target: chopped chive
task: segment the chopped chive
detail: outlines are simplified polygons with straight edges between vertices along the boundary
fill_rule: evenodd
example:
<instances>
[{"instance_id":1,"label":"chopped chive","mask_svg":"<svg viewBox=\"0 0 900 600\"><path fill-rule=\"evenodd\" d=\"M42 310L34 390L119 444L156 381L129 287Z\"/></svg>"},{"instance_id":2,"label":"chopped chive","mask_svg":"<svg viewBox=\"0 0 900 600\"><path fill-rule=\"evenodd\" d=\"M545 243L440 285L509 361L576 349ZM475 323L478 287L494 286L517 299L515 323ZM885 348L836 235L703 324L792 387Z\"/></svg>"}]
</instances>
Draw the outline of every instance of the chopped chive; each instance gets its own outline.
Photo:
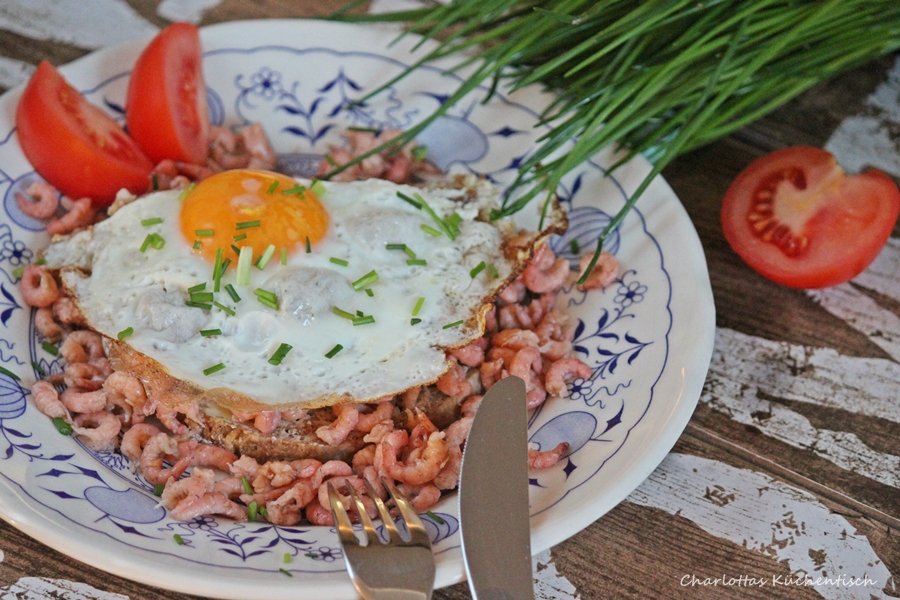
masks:
<instances>
[{"instance_id":1,"label":"chopped chive","mask_svg":"<svg viewBox=\"0 0 900 600\"><path fill-rule=\"evenodd\" d=\"M46 374L43 368L39 363L32 361L31 365L33 369L39 378L43 378ZM19 377L15 374L8 370L4 368L0 367L0 371L18 381Z\"/></svg>"},{"instance_id":2,"label":"chopped chive","mask_svg":"<svg viewBox=\"0 0 900 600\"><path fill-rule=\"evenodd\" d=\"M232 237L234 242L238 242L243 240L247 238L247 234L245 233L241 233Z\"/></svg>"},{"instance_id":3,"label":"chopped chive","mask_svg":"<svg viewBox=\"0 0 900 600\"><path fill-rule=\"evenodd\" d=\"M239 256L240 254L241 248L240 248L234 244L231 244L230 247L234 254Z\"/></svg>"},{"instance_id":4,"label":"chopped chive","mask_svg":"<svg viewBox=\"0 0 900 600\"><path fill-rule=\"evenodd\" d=\"M285 552L282 558L282 562L285 564L289 564L293 562L293 558L291 554L287 552Z\"/></svg>"},{"instance_id":5,"label":"chopped chive","mask_svg":"<svg viewBox=\"0 0 900 600\"><path fill-rule=\"evenodd\" d=\"M185 302L185 306L188 306L205 310L211 310L212 305L208 303L204 303L191 300Z\"/></svg>"},{"instance_id":6,"label":"chopped chive","mask_svg":"<svg viewBox=\"0 0 900 600\"><path fill-rule=\"evenodd\" d=\"M372 127L354 126L350 126L346 128L349 131L361 132L366 133L374 133L378 134L380 130Z\"/></svg>"},{"instance_id":7,"label":"chopped chive","mask_svg":"<svg viewBox=\"0 0 900 600\"><path fill-rule=\"evenodd\" d=\"M430 236L435 237L439 237L443 234L441 232L427 224L424 223L420 224L420 229Z\"/></svg>"},{"instance_id":8,"label":"chopped chive","mask_svg":"<svg viewBox=\"0 0 900 600\"><path fill-rule=\"evenodd\" d=\"M229 283L224 286L226 291L231 298L235 303L240 302L241 298L236 291L232 284Z\"/></svg>"},{"instance_id":9,"label":"chopped chive","mask_svg":"<svg viewBox=\"0 0 900 600\"><path fill-rule=\"evenodd\" d=\"M326 154L325 153L324 158L331 166L338 166L338 164L334 158L330 154Z\"/></svg>"},{"instance_id":10,"label":"chopped chive","mask_svg":"<svg viewBox=\"0 0 900 600\"><path fill-rule=\"evenodd\" d=\"M122 330L117 333L117 339L121 341L131 336L134 332L134 328L130 326Z\"/></svg>"},{"instance_id":11,"label":"chopped chive","mask_svg":"<svg viewBox=\"0 0 900 600\"><path fill-rule=\"evenodd\" d=\"M247 506L247 515L249 521L256 521L258 515L258 511L259 507L257 502L255 500L250 502Z\"/></svg>"},{"instance_id":12,"label":"chopped chive","mask_svg":"<svg viewBox=\"0 0 900 600\"><path fill-rule=\"evenodd\" d=\"M192 294L206 289L206 282L202 282L202 283L194 285L187 290L189 294Z\"/></svg>"},{"instance_id":13,"label":"chopped chive","mask_svg":"<svg viewBox=\"0 0 900 600\"><path fill-rule=\"evenodd\" d=\"M223 250L221 247L216 249L215 262L213 272L213 288L214 292L220 292L221 278L224 270L223 267Z\"/></svg>"},{"instance_id":14,"label":"chopped chive","mask_svg":"<svg viewBox=\"0 0 900 600\"><path fill-rule=\"evenodd\" d=\"M177 533L173 535L173 539L177 545L183 545L186 543L181 535Z\"/></svg>"},{"instance_id":15,"label":"chopped chive","mask_svg":"<svg viewBox=\"0 0 900 600\"><path fill-rule=\"evenodd\" d=\"M577 239L574 238L570 241L569 245L572 253L576 255L580 254L580 247L579 243Z\"/></svg>"},{"instance_id":16,"label":"chopped chive","mask_svg":"<svg viewBox=\"0 0 900 600\"><path fill-rule=\"evenodd\" d=\"M280 250L280 264L283 265L287 265L288 259L288 251L286 247L281 247Z\"/></svg>"},{"instance_id":17,"label":"chopped chive","mask_svg":"<svg viewBox=\"0 0 900 600\"><path fill-rule=\"evenodd\" d=\"M485 269L487 265L484 261L481 261L477 266L470 270L470 277L473 279Z\"/></svg>"},{"instance_id":18,"label":"chopped chive","mask_svg":"<svg viewBox=\"0 0 900 600\"><path fill-rule=\"evenodd\" d=\"M500 274L496 266L492 263L491 263L487 265L488 272L490 276L492 279L496 279L500 277Z\"/></svg>"},{"instance_id":19,"label":"chopped chive","mask_svg":"<svg viewBox=\"0 0 900 600\"><path fill-rule=\"evenodd\" d=\"M371 288L367 288L364 290L368 297L373 297L375 296L374 292Z\"/></svg>"},{"instance_id":20,"label":"chopped chive","mask_svg":"<svg viewBox=\"0 0 900 600\"><path fill-rule=\"evenodd\" d=\"M343 310L336 306L332 306L331 312L336 315L351 320L356 318L356 315Z\"/></svg>"},{"instance_id":21,"label":"chopped chive","mask_svg":"<svg viewBox=\"0 0 900 600\"><path fill-rule=\"evenodd\" d=\"M211 304L218 308L224 312L229 316L235 316L236 312L231 308L218 302L219 301L213 301Z\"/></svg>"},{"instance_id":22,"label":"chopped chive","mask_svg":"<svg viewBox=\"0 0 900 600\"><path fill-rule=\"evenodd\" d=\"M50 343L45 341L41 345L44 351L54 356L59 356L59 351L58 347Z\"/></svg>"},{"instance_id":23,"label":"chopped chive","mask_svg":"<svg viewBox=\"0 0 900 600\"><path fill-rule=\"evenodd\" d=\"M274 255L276 248L275 244L269 244L257 262L256 266L261 270L265 268L271 259Z\"/></svg>"},{"instance_id":24,"label":"chopped chive","mask_svg":"<svg viewBox=\"0 0 900 600\"><path fill-rule=\"evenodd\" d=\"M252 265L253 249L251 246L247 246L240 249L237 267L236 278L236 283L239 285L246 286L250 284L250 270Z\"/></svg>"},{"instance_id":25,"label":"chopped chive","mask_svg":"<svg viewBox=\"0 0 900 600\"><path fill-rule=\"evenodd\" d=\"M418 209L422 209L422 204L418 200L418 199L410 196L398 191L396 194L400 199L406 202L414 207Z\"/></svg>"},{"instance_id":26,"label":"chopped chive","mask_svg":"<svg viewBox=\"0 0 900 600\"><path fill-rule=\"evenodd\" d=\"M143 253L149 248L157 249L161 249L165 244L165 240L162 236L157 233L149 233L145 238L139 250Z\"/></svg>"},{"instance_id":27,"label":"chopped chive","mask_svg":"<svg viewBox=\"0 0 900 600\"><path fill-rule=\"evenodd\" d=\"M359 291L365 288L378 281L378 275L376 271L372 270L353 282L352 281L352 286L355 291Z\"/></svg>"},{"instance_id":28,"label":"chopped chive","mask_svg":"<svg viewBox=\"0 0 900 600\"><path fill-rule=\"evenodd\" d=\"M208 304L213 302L214 298L214 292L200 292L195 292L190 295L190 300L191 302Z\"/></svg>"},{"instance_id":29,"label":"chopped chive","mask_svg":"<svg viewBox=\"0 0 900 600\"><path fill-rule=\"evenodd\" d=\"M224 369L226 364L220 362L207 368L203 369L203 375L207 376L211 375Z\"/></svg>"},{"instance_id":30,"label":"chopped chive","mask_svg":"<svg viewBox=\"0 0 900 600\"><path fill-rule=\"evenodd\" d=\"M254 491L251 485L247 476L242 476L240 481L243 489L244 493L250 495L254 493Z\"/></svg>"},{"instance_id":31,"label":"chopped chive","mask_svg":"<svg viewBox=\"0 0 900 600\"><path fill-rule=\"evenodd\" d=\"M438 524L441 525L445 524L445 521L440 517L438 515L431 511L427 511L425 514L433 521Z\"/></svg>"},{"instance_id":32,"label":"chopped chive","mask_svg":"<svg viewBox=\"0 0 900 600\"><path fill-rule=\"evenodd\" d=\"M20 279L23 277L25 266L21 265L12 270L12 274L15 279Z\"/></svg>"},{"instance_id":33,"label":"chopped chive","mask_svg":"<svg viewBox=\"0 0 900 600\"><path fill-rule=\"evenodd\" d=\"M211 237L215 235L215 231L212 229L199 229L195 230L196 237Z\"/></svg>"},{"instance_id":34,"label":"chopped chive","mask_svg":"<svg viewBox=\"0 0 900 600\"><path fill-rule=\"evenodd\" d=\"M309 189L314 195L318 197L322 197L326 191L325 185L319 180L313 180L311 184Z\"/></svg>"},{"instance_id":35,"label":"chopped chive","mask_svg":"<svg viewBox=\"0 0 900 600\"><path fill-rule=\"evenodd\" d=\"M341 344L336 344L332 349L327 352L324 356L329 359L333 358L336 355L344 348Z\"/></svg>"},{"instance_id":36,"label":"chopped chive","mask_svg":"<svg viewBox=\"0 0 900 600\"><path fill-rule=\"evenodd\" d=\"M428 148L423 145L417 145L412 149L411 154L412 158L417 161L421 161L426 159L428 154Z\"/></svg>"},{"instance_id":37,"label":"chopped chive","mask_svg":"<svg viewBox=\"0 0 900 600\"><path fill-rule=\"evenodd\" d=\"M406 264L412 266L426 266L428 262L424 259L416 258L409 258L411 259L407 259Z\"/></svg>"},{"instance_id":38,"label":"chopped chive","mask_svg":"<svg viewBox=\"0 0 900 600\"><path fill-rule=\"evenodd\" d=\"M279 571L283 574L289 577L293 577L293 574L283 568L279 568Z\"/></svg>"},{"instance_id":39,"label":"chopped chive","mask_svg":"<svg viewBox=\"0 0 900 600\"><path fill-rule=\"evenodd\" d=\"M157 497L161 496L165 489L165 484L155 484L153 488L153 492Z\"/></svg>"},{"instance_id":40,"label":"chopped chive","mask_svg":"<svg viewBox=\"0 0 900 600\"><path fill-rule=\"evenodd\" d=\"M421 208L426 211L438 227L451 241L456 239L459 234L458 225L462 218L455 213L446 219L442 219L430 206L420 194L416 193L413 198L419 202Z\"/></svg>"},{"instance_id":41,"label":"chopped chive","mask_svg":"<svg viewBox=\"0 0 900 600\"><path fill-rule=\"evenodd\" d=\"M349 263L347 260L335 257L329 257L329 262L336 264L340 266L345 266L345 267L349 265Z\"/></svg>"},{"instance_id":42,"label":"chopped chive","mask_svg":"<svg viewBox=\"0 0 900 600\"><path fill-rule=\"evenodd\" d=\"M305 186L299 184L295 184L295 185L288 189L282 191L282 195L291 195L302 196L306 190Z\"/></svg>"},{"instance_id":43,"label":"chopped chive","mask_svg":"<svg viewBox=\"0 0 900 600\"><path fill-rule=\"evenodd\" d=\"M184 188L183 188L179 194L178 200L183 201L193 190L196 186L196 182L192 182Z\"/></svg>"},{"instance_id":44,"label":"chopped chive","mask_svg":"<svg viewBox=\"0 0 900 600\"><path fill-rule=\"evenodd\" d=\"M416 254L412 249L407 246L407 247L404 248L404 251L410 259L416 259L418 258Z\"/></svg>"},{"instance_id":45,"label":"chopped chive","mask_svg":"<svg viewBox=\"0 0 900 600\"><path fill-rule=\"evenodd\" d=\"M422 322L422 319L418 318L411 318L410 321L410 325L416 325Z\"/></svg>"},{"instance_id":46,"label":"chopped chive","mask_svg":"<svg viewBox=\"0 0 900 600\"><path fill-rule=\"evenodd\" d=\"M266 517L269 515L265 506L261 506L258 511L261 516Z\"/></svg>"},{"instance_id":47,"label":"chopped chive","mask_svg":"<svg viewBox=\"0 0 900 600\"><path fill-rule=\"evenodd\" d=\"M223 274L226 272L232 261L230 258L225 258L222 263L221 272Z\"/></svg>"},{"instance_id":48,"label":"chopped chive","mask_svg":"<svg viewBox=\"0 0 900 600\"><path fill-rule=\"evenodd\" d=\"M406 243L386 243L384 247L388 250L401 250L405 252L408 250Z\"/></svg>"},{"instance_id":49,"label":"chopped chive","mask_svg":"<svg viewBox=\"0 0 900 600\"><path fill-rule=\"evenodd\" d=\"M258 227L262 224L260 220L252 220L250 221L245 221L236 223L235 228L239 230Z\"/></svg>"},{"instance_id":50,"label":"chopped chive","mask_svg":"<svg viewBox=\"0 0 900 600\"><path fill-rule=\"evenodd\" d=\"M156 192L159 188L158 174L154 174L152 175L151 176L151 189Z\"/></svg>"},{"instance_id":51,"label":"chopped chive","mask_svg":"<svg viewBox=\"0 0 900 600\"><path fill-rule=\"evenodd\" d=\"M192 247L193 247L194 250L197 250L201 248L202 246L202 242L199 240L195 240Z\"/></svg>"},{"instance_id":52,"label":"chopped chive","mask_svg":"<svg viewBox=\"0 0 900 600\"><path fill-rule=\"evenodd\" d=\"M217 336L222 334L222 330L218 328L212 329L205 329L199 331L200 335L204 337L208 337Z\"/></svg>"},{"instance_id":53,"label":"chopped chive","mask_svg":"<svg viewBox=\"0 0 900 600\"><path fill-rule=\"evenodd\" d=\"M352 326L364 325L368 324L375 323L375 318L371 315L362 315L354 318L352 321Z\"/></svg>"},{"instance_id":54,"label":"chopped chive","mask_svg":"<svg viewBox=\"0 0 900 600\"><path fill-rule=\"evenodd\" d=\"M160 217L151 217L153 218L142 219L141 222L142 226L148 227L162 223L163 219Z\"/></svg>"},{"instance_id":55,"label":"chopped chive","mask_svg":"<svg viewBox=\"0 0 900 600\"><path fill-rule=\"evenodd\" d=\"M256 288L254 292L259 302L266 306L275 310L278 310L279 306L277 297L275 293L264 289Z\"/></svg>"},{"instance_id":56,"label":"chopped chive","mask_svg":"<svg viewBox=\"0 0 900 600\"><path fill-rule=\"evenodd\" d=\"M276 191L279 186L279 182L277 180L273 180L271 184L269 186L267 190L267 194L272 194Z\"/></svg>"},{"instance_id":57,"label":"chopped chive","mask_svg":"<svg viewBox=\"0 0 900 600\"><path fill-rule=\"evenodd\" d=\"M445 221L458 235L459 229L459 225L462 221L462 217L458 213L454 212L446 218Z\"/></svg>"},{"instance_id":58,"label":"chopped chive","mask_svg":"<svg viewBox=\"0 0 900 600\"><path fill-rule=\"evenodd\" d=\"M446 324L441 328L443 329L449 329L458 327L463 324L464 320L459 320L454 322Z\"/></svg>"},{"instance_id":59,"label":"chopped chive","mask_svg":"<svg viewBox=\"0 0 900 600\"><path fill-rule=\"evenodd\" d=\"M20 380L19 376L4 367L0 366L0 373L5 375L16 381ZM39 365L32 363L36 371L42 370Z\"/></svg>"},{"instance_id":60,"label":"chopped chive","mask_svg":"<svg viewBox=\"0 0 900 600\"><path fill-rule=\"evenodd\" d=\"M281 343L272 356L268 359L268 363L274 365L280 365L283 360L288 353L292 348L292 346L286 343Z\"/></svg>"},{"instance_id":61,"label":"chopped chive","mask_svg":"<svg viewBox=\"0 0 900 600\"><path fill-rule=\"evenodd\" d=\"M425 297L418 297L411 313L413 317L418 316L419 313L425 302Z\"/></svg>"},{"instance_id":62,"label":"chopped chive","mask_svg":"<svg viewBox=\"0 0 900 600\"><path fill-rule=\"evenodd\" d=\"M307 254L311 254L311 243L309 237L307 236L305 240L305 250Z\"/></svg>"},{"instance_id":63,"label":"chopped chive","mask_svg":"<svg viewBox=\"0 0 900 600\"><path fill-rule=\"evenodd\" d=\"M68 436L72 435L73 431L72 425L66 421L61 417L56 417L51 420L54 426L60 434Z\"/></svg>"}]
</instances>

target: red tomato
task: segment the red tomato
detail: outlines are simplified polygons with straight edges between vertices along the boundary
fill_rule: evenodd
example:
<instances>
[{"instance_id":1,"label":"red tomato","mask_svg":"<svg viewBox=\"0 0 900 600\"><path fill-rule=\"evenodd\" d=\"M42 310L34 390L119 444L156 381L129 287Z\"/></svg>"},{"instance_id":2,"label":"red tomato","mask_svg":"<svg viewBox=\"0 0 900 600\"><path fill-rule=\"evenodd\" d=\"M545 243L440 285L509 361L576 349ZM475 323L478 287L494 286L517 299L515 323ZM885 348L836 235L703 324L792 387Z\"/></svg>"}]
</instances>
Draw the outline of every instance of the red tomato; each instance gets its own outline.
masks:
<instances>
[{"instance_id":1,"label":"red tomato","mask_svg":"<svg viewBox=\"0 0 900 600\"><path fill-rule=\"evenodd\" d=\"M43 60L30 79L19 102L16 113L16 124L19 142L27 159L44 179L71 198L89 197L97 204L106 205L112 202L118 190L124 187L135 194L145 192L148 186L148 178L152 165L136 144L112 118L83 98L78 91L68 84L53 66Z\"/></svg>"},{"instance_id":2,"label":"red tomato","mask_svg":"<svg viewBox=\"0 0 900 600\"><path fill-rule=\"evenodd\" d=\"M754 161L733 182L724 197L721 216L724 234L730 245L748 265L767 278L790 287L813 288L832 286L849 280L866 268L875 258L888 239L900 212L900 191L887 175L874 170L858 175L846 175L831 154L818 148L798 146L777 151Z\"/></svg>"},{"instance_id":3,"label":"red tomato","mask_svg":"<svg viewBox=\"0 0 900 600\"><path fill-rule=\"evenodd\" d=\"M207 153L209 129L205 88L201 68L201 48L198 29L193 25L186 23L175 23L162 30L144 50L136 62L128 88L126 106L126 120L129 132L153 162L169 159L199 164L205 163Z\"/></svg>"}]
</instances>

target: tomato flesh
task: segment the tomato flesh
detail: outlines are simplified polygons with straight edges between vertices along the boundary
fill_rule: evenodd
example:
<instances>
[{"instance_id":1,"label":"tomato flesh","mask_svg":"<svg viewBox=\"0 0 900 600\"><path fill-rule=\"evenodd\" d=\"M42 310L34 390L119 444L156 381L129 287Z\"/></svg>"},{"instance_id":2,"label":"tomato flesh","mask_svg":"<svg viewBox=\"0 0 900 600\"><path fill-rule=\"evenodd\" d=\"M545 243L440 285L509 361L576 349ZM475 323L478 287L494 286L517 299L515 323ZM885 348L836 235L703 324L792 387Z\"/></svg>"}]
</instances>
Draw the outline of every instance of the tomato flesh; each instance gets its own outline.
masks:
<instances>
[{"instance_id":1,"label":"tomato flesh","mask_svg":"<svg viewBox=\"0 0 900 600\"><path fill-rule=\"evenodd\" d=\"M900 212L900 191L891 179L875 169L859 175L847 175L829 152L816 148L799 146L774 152L751 163L734 181L724 196L721 216L724 235L733 249L752 268L769 279L791 287L808 288L827 287L848 281L868 266L886 243Z\"/></svg>"},{"instance_id":2,"label":"tomato flesh","mask_svg":"<svg viewBox=\"0 0 900 600\"><path fill-rule=\"evenodd\" d=\"M201 47L198 28L187 23L175 23L161 31L144 50L136 62L129 84L126 103L126 120L130 134L154 163L166 159L201 164L205 162L208 150L209 125L205 89L201 65Z\"/></svg>"},{"instance_id":3,"label":"tomato flesh","mask_svg":"<svg viewBox=\"0 0 900 600\"><path fill-rule=\"evenodd\" d=\"M148 186L148 178L152 165L137 145L112 118L83 98L80 93L67 83L58 71L47 62L42 61L28 83L17 106L16 123L19 143L26 157L38 173L52 185L71 198L90 197L97 205L106 205L112 202L117 192L123 187L136 194L145 192Z\"/></svg>"}]
</instances>

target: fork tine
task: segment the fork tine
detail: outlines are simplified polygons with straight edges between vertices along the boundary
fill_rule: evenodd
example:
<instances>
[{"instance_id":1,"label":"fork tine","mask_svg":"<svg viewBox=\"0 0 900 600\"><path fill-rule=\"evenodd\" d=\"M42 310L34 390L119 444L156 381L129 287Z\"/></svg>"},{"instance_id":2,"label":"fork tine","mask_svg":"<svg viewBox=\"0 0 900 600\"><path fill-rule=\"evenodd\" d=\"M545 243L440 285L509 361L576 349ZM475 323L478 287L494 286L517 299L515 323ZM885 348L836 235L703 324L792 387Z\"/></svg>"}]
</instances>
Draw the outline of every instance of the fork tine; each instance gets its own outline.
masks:
<instances>
[{"instance_id":1,"label":"fork tine","mask_svg":"<svg viewBox=\"0 0 900 600\"><path fill-rule=\"evenodd\" d=\"M332 513L340 539L343 544L353 544L358 545L359 541L352 529L352 525L348 514L341 498L337 493L332 483L327 481L327 490Z\"/></svg>"},{"instance_id":2,"label":"fork tine","mask_svg":"<svg viewBox=\"0 0 900 600\"><path fill-rule=\"evenodd\" d=\"M396 541L402 539L396 527L392 516L383 501L378 495L376 491L369 481L364 479L368 495L373 499L380 515L384 528L388 535L389 541Z\"/></svg>"},{"instance_id":3,"label":"fork tine","mask_svg":"<svg viewBox=\"0 0 900 600\"><path fill-rule=\"evenodd\" d=\"M379 537L372 521L367 513L365 505L353 486L347 484L347 488L351 499L355 504L358 514L360 522L367 537L369 544L380 543Z\"/></svg>"},{"instance_id":4,"label":"fork tine","mask_svg":"<svg viewBox=\"0 0 900 600\"><path fill-rule=\"evenodd\" d=\"M404 496L401 493L389 479L382 477L382 482L385 486L393 500L398 510L411 537L411 542L420 543L430 539L424 525L408 499Z\"/></svg>"}]
</instances>

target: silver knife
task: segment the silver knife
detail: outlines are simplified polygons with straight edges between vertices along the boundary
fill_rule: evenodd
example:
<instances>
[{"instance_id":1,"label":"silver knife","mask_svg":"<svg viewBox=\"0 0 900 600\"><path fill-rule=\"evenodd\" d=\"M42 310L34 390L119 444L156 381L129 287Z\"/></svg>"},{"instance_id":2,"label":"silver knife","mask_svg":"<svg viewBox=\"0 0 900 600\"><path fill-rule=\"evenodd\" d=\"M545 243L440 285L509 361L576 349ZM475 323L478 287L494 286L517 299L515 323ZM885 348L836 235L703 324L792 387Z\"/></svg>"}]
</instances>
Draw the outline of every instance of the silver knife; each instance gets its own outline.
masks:
<instances>
[{"instance_id":1,"label":"silver knife","mask_svg":"<svg viewBox=\"0 0 900 600\"><path fill-rule=\"evenodd\" d=\"M461 467L459 497L462 549L469 586L474 600L534 600L528 495L526 387L522 379L508 376L491 387L481 402L466 442Z\"/></svg>"}]
</instances>

